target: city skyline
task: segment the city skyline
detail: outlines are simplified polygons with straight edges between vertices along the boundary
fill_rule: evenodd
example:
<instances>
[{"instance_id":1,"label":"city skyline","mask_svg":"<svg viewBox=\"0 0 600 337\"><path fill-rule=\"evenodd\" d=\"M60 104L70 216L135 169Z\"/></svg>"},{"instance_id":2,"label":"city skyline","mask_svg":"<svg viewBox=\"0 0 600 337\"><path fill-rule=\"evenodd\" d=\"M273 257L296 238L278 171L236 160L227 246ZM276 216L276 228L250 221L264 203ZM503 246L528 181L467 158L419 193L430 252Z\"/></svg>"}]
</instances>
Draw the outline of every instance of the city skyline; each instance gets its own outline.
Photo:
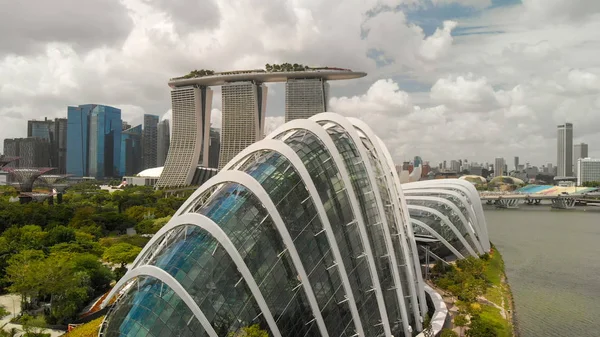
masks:
<instances>
[{"instance_id":1,"label":"city skyline","mask_svg":"<svg viewBox=\"0 0 600 337\"><path fill-rule=\"evenodd\" d=\"M209 7L183 1L181 6L159 1L145 2L134 0L105 4L95 1L93 5L73 4L60 0L52 4L56 11L33 19L31 4L13 5L4 12L13 14L4 21L19 34L4 36L6 42L0 51L0 72L2 80L0 114L3 119L0 132L4 138L25 137L23 126L29 118L62 117L65 106L86 102L113 106L123 110L123 119L134 125L141 124L144 112L163 116L169 110L170 99L164 83L171 77L198 68L219 70L262 68L266 62L295 62L311 65L333 65L366 71L368 76L353 83L332 83L328 102L331 111L363 119L373 126L390 149L395 160L400 163L416 155L438 161L448 153L481 161L519 156L537 164L554 160L554 127L568 120L579 127L574 143L598 144L600 138L596 96L600 89L598 59L587 55L596 55L600 23L595 18L599 11L598 7L587 8L583 2L552 2L544 6L536 6L530 1L519 2L502 0L448 1L387 2L348 0L325 11L318 2L301 1L248 5L232 8L224 3L209 1ZM269 102L267 106L265 126L268 131L283 123L285 110L285 84L269 84ZM30 16L38 29L31 31L26 24L12 19ZM212 122L218 128L221 106L215 102ZM187 15L201 10L206 20L192 20ZM600 157L600 146L591 146L589 156ZM74 14L71 21L58 14L67 10ZM100 19L90 13L110 13ZM214 101L219 102L220 91L216 91ZM98 27L103 27L104 34L98 37ZM401 47L391 41L405 40ZM45 3L35 11L45 12ZM219 44L210 43L217 35Z\"/></svg>"}]
</instances>

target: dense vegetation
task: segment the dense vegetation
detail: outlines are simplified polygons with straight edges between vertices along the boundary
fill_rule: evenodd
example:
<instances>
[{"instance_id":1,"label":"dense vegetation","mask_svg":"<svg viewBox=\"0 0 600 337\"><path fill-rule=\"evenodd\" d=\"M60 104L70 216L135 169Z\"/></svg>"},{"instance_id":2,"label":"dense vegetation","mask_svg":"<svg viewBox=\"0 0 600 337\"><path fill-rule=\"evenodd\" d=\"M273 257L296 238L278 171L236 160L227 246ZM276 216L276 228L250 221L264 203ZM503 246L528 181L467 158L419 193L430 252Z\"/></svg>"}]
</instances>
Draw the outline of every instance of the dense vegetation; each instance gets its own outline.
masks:
<instances>
[{"instance_id":1,"label":"dense vegetation","mask_svg":"<svg viewBox=\"0 0 600 337\"><path fill-rule=\"evenodd\" d=\"M128 228L135 228L138 234L153 234L164 225L187 197L164 197L163 192L146 187L130 187L111 193L101 190L91 182L72 186L64 196L62 204L33 203L25 204L9 202L9 198L16 195L16 191L10 187L0 187L0 293L10 292L21 295L22 307L25 313L38 314L49 324L63 324L72 322L86 305L109 289L111 283L119 279L124 273L126 264L132 262L149 239L140 235L124 235Z\"/></svg>"},{"instance_id":2,"label":"dense vegetation","mask_svg":"<svg viewBox=\"0 0 600 337\"><path fill-rule=\"evenodd\" d=\"M432 270L432 279L436 286L450 293L457 298L457 305L460 311L454 318L454 325L462 329L468 328L465 333L467 337L483 337L512 336L512 329L509 322L501 315L500 310L495 306L501 306L507 313L509 304L504 291L499 290L506 286L503 281L504 267L501 256L496 249L492 248L491 254L485 254L479 259L472 257L457 261L455 265L448 266L438 263Z\"/></svg>"}]
</instances>

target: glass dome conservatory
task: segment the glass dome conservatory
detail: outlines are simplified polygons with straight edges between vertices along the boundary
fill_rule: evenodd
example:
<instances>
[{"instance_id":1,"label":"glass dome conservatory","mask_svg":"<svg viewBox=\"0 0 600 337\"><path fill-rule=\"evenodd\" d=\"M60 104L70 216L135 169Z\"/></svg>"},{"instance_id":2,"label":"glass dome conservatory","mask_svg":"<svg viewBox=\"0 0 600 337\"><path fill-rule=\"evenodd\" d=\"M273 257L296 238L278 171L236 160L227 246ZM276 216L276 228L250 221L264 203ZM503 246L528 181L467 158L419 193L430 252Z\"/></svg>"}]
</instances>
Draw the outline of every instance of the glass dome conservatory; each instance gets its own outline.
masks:
<instances>
[{"instance_id":1,"label":"glass dome conservatory","mask_svg":"<svg viewBox=\"0 0 600 337\"><path fill-rule=\"evenodd\" d=\"M427 310L419 261L409 210L390 155L383 144L364 123L331 113L323 113L306 120L295 120L285 124L262 140L245 149L229 162L221 172L202 185L151 240L138 257L129 271L117 284L103 303L112 305L99 333L103 336L235 336L245 327L257 324L271 336L411 336L422 330L422 322ZM445 205L454 222L472 217L465 205L458 205L448 198L440 197L436 205Z\"/></svg>"}]
</instances>

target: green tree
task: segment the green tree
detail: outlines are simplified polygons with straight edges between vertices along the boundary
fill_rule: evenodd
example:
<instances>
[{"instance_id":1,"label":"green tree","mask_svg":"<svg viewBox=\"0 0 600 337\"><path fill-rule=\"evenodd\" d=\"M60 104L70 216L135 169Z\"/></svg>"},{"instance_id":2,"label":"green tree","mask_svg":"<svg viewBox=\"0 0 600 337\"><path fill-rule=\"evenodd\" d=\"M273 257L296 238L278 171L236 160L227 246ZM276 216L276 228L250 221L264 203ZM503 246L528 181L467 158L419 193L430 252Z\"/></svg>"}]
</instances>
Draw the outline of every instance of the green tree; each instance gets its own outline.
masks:
<instances>
[{"instance_id":1,"label":"green tree","mask_svg":"<svg viewBox=\"0 0 600 337\"><path fill-rule=\"evenodd\" d=\"M103 255L103 259L109 263L118 264L124 267L128 263L133 262L137 256L141 251L141 248L130 244L122 242L123 243L118 243L106 249Z\"/></svg>"},{"instance_id":2,"label":"green tree","mask_svg":"<svg viewBox=\"0 0 600 337\"><path fill-rule=\"evenodd\" d=\"M61 243L67 243L72 242L76 240L75 230L73 228L69 228L61 225L55 227L48 231L48 233L45 239L45 245L49 247Z\"/></svg>"},{"instance_id":3,"label":"green tree","mask_svg":"<svg viewBox=\"0 0 600 337\"><path fill-rule=\"evenodd\" d=\"M41 316L31 316L25 313L21 318L22 327L24 332L25 332L24 337L41 337L50 336L50 334L44 333L46 325L45 319Z\"/></svg>"},{"instance_id":4,"label":"green tree","mask_svg":"<svg viewBox=\"0 0 600 337\"><path fill-rule=\"evenodd\" d=\"M111 270L100 262L97 256L90 254L73 254L72 256L73 268L75 272L85 272L88 276L90 280L90 285L95 293L100 293L106 290L110 287L110 282L114 279L114 275Z\"/></svg>"},{"instance_id":5,"label":"green tree","mask_svg":"<svg viewBox=\"0 0 600 337\"><path fill-rule=\"evenodd\" d=\"M39 272L42 268L42 262L45 257L43 252L38 250L24 250L12 256L9 260L6 269L6 279L11 284L9 288L10 291L21 295L22 306L25 307L27 303L38 296L41 290L42 277Z\"/></svg>"}]
</instances>

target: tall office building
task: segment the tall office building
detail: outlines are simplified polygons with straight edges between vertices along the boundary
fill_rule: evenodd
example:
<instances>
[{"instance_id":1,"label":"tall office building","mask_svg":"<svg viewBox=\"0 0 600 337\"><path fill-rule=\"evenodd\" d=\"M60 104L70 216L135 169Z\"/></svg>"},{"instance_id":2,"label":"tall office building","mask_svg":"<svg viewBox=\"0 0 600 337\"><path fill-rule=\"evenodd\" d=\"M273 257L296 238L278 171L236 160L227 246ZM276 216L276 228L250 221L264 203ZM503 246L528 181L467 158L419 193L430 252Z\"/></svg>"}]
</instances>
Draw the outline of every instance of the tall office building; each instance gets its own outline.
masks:
<instances>
[{"instance_id":1,"label":"tall office building","mask_svg":"<svg viewBox=\"0 0 600 337\"><path fill-rule=\"evenodd\" d=\"M152 168L157 166L157 138L158 130L159 116L156 115L144 114L143 129L143 169Z\"/></svg>"},{"instance_id":2,"label":"tall office building","mask_svg":"<svg viewBox=\"0 0 600 337\"><path fill-rule=\"evenodd\" d=\"M263 139L267 94L267 87L263 84L250 81L243 81L224 84L222 87L222 117L221 140L221 148L219 162L219 168L225 166L234 156L247 147L257 141Z\"/></svg>"},{"instance_id":3,"label":"tall office building","mask_svg":"<svg viewBox=\"0 0 600 337\"><path fill-rule=\"evenodd\" d=\"M120 160L122 123L121 116L121 110L113 107L101 105L95 105L91 111L89 119L88 173L88 175L99 179L120 176Z\"/></svg>"},{"instance_id":4,"label":"tall office building","mask_svg":"<svg viewBox=\"0 0 600 337\"><path fill-rule=\"evenodd\" d=\"M157 167L164 166L168 153L170 145L170 128L169 121L170 120L166 119L158 123L157 130Z\"/></svg>"},{"instance_id":5,"label":"tall office building","mask_svg":"<svg viewBox=\"0 0 600 337\"><path fill-rule=\"evenodd\" d=\"M86 105L80 105L76 107L70 106L67 109L67 134L66 163L66 173L79 177L88 176L88 162L89 140L89 119L91 111L96 105L90 104Z\"/></svg>"},{"instance_id":6,"label":"tall office building","mask_svg":"<svg viewBox=\"0 0 600 337\"><path fill-rule=\"evenodd\" d=\"M27 133L27 137L35 137L45 139L51 143L54 137L55 127L55 122L46 118L43 120L28 120L27 125L28 126Z\"/></svg>"},{"instance_id":7,"label":"tall office building","mask_svg":"<svg viewBox=\"0 0 600 337\"><path fill-rule=\"evenodd\" d=\"M54 142L55 143L51 144L53 153L52 155L56 159L52 161L52 167L56 168L56 173L61 174L66 174L67 141L68 120L65 118L56 118L54 121Z\"/></svg>"},{"instance_id":8,"label":"tall office building","mask_svg":"<svg viewBox=\"0 0 600 337\"><path fill-rule=\"evenodd\" d=\"M455 160L451 160L450 163L450 170L454 172L460 172L460 166L461 166L459 161Z\"/></svg>"},{"instance_id":9,"label":"tall office building","mask_svg":"<svg viewBox=\"0 0 600 337\"><path fill-rule=\"evenodd\" d=\"M573 172L576 174L578 171L577 167L578 161L578 159L583 158L587 158L588 156L588 144L584 143L579 143L581 144L575 144L573 148L573 166L574 164Z\"/></svg>"},{"instance_id":10,"label":"tall office building","mask_svg":"<svg viewBox=\"0 0 600 337\"><path fill-rule=\"evenodd\" d=\"M49 167L50 161L50 143L47 139L35 137L30 137L26 138L4 139L4 155L12 157L19 157L18 161L8 164L7 167L30 168L36 168Z\"/></svg>"},{"instance_id":11,"label":"tall office building","mask_svg":"<svg viewBox=\"0 0 600 337\"><path fill-rule=\"evenodd\" d=\"M122 131L121 137L120 170L121 175L128 176L132 176L142 171L142 124Z\"/></svg>"},{"instance_id":12,"label":"tall office building","mask_svg":"<svg viewBox=\"0 0 600 337\"><path fill-rule=\"evenodd\" d=\"M505 175L505 159L503 158L495 158L494 171L494 177L503 176Z\"/></svg>"},{"instance_id":13,"label":"tall office building","mask_svg":"<svg viewBox=\"0 0 600 337\"><path fill-rule=\"evenodd\" d=\"M291 78L286 81L285 122L295 119L306 119L316 114L327 111L327 107L329 90L329 85L325 79L321 78L299 79Z\"/></svg>"},{"instance_id":14,"label":"tall office building","mask_svg":"<svg viewBox=\"0 0 600 337\"><path fill-rule=\"evenodd\" d=\"M210 132L209 138L208 157L208 168L218 168L220 153L220 129L210 127ZM200 158L199 165L202 165L202 162L204 162L204 153L201 153Z\"/></svg>"},{"instance_id":15,"label":"tall office building","mask_svg":"<svg viewBox=\"0 0 600 337\"><path fill-rule=\"evenodd\" d=\"M569 123L565 123L564 125L558 125L557 140L557 176L562 177L569 177L573 176L573 124Z\"/></svg>"},{"instance_id":16,"label":"tall office building","mask_svg":"<svg viewBox=\"0 0 600 337\"><path fill-rule=\"evenodd\" d=\"M514 158L514 170L517 171L519 170L519 158L520 157L516 156Z\"/></svg>"},{"instance_id":17,"label":"tall office building","mask_svg":"<svg viewBox=\"0 0 600 337\"><path fill-rule=\"evenodd\" d=\"M49 162L47 166L56 168L56 173L62 174L66 173L66 147L67 141L66 137L67 127L67 119L61 118L52 119L44 118L44 120L28 120L27 137L32 137L44 139L50 144L49 153Z\"/></svg>"},{"instance_id":18,"label":"tall office building","mask_svg":"<svg viewBox=\"0 0 600 337\"><path fill-rule=\"evenodd\" d=\"M122 131L126 130L131 128L131 126L128 122L124 121L122 121Z\"/></svg>"},{"instance_id":19,"label":"tall office building","mask_svg":"<svg viewBox=\"0 0 600 337\"><path fill-rule=\"evenodd\" d=\"M210 130L210 116L213 92L209 87L192 85L173 88L171 92L172 108L172 124L173 132L167 157L162 174L155 187L170 187L189 186L197 167L200 153L208 151L209 142L207 141ZM208 165L208 157L203 165Z\"/></svg>"}]
</instances>

